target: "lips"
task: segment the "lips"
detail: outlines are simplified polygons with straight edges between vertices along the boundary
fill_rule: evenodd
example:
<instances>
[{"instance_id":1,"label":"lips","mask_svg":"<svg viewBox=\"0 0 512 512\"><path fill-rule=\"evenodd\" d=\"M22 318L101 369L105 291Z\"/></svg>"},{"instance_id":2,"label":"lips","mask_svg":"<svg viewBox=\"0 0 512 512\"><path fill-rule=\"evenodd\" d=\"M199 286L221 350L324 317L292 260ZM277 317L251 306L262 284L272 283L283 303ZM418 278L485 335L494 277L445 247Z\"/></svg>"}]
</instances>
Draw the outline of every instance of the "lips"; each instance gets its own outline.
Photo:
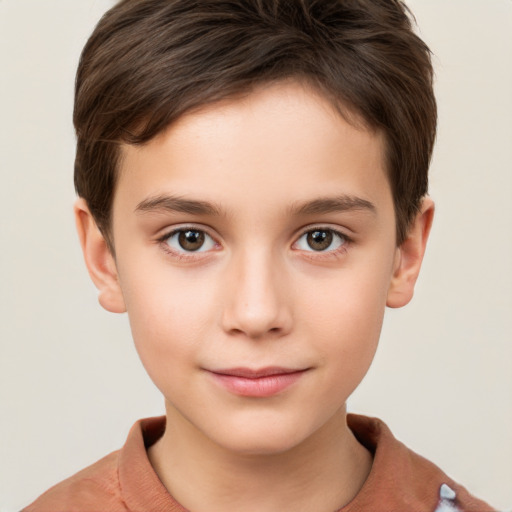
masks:
<instances>
[{"instance_id":1,"label":"lips","mask_svg":"<svg viewBox=\"0 0 512 512\"><path fill-rule=\"evenodd\" d=\"M244 368L234 368L209 371L210 374L216 382L229 392L240 396L265 398L279 394L294 384L303 377L308 369L296 369L277 367L267 367L258 369Z\"/></svg>"}]
</instances>

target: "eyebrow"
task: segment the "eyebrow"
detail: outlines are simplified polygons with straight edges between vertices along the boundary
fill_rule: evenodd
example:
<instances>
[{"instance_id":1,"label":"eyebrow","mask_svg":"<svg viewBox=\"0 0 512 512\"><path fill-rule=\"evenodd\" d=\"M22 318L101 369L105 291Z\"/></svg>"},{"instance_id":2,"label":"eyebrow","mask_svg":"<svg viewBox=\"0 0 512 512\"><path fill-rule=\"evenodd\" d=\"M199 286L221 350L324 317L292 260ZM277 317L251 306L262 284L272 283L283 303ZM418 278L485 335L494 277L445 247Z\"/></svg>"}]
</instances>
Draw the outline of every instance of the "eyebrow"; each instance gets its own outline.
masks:
<instances>
[{"instance_id":1,"label":"eyebrow","mask_svg":"<svg viewBox=\"0 0 512 512\"><path fill-rule=\"evenodd\" d=\"M376 208L373 203L360 197L348 195L340 195L342 196L320 198L300 204L294 205L292 208L292 212L297 215L315 215L351 211L366 211L375 214L376 212Z\"/></svg>"},{"instance_id":2,"label":"eyebrow","mask_svg":"<svg viewBox=\"0 0 512 512\"><path fill-rule=\"evenodd\" d=\"M210 215L221 216L222 212L221 208L210 202L201 200L187 199L178 196L166 195L162 195L147 198L140 202L135 209L135 212L143 213L176 212L194 215ZM290 211L292 215L318 215L332 213L351 211L366 211L372 213L376 213L376 207L369 201L355 196L347 195L319 198L309 201L292 205Z\"/></svg>"},{"instance_id":3,"label":"eyebrow","mask_svg":"<svg viewBox=\"0 0 512 512\"><path fill-rule=\"evenodd\" d=\"M145 213L174 212L184 213L194 215L221 215L220 208L209 202L200 200L187 199L177 196L161 195L147 198L140 202L135 209L135 212Z\"/></svg>"}]
</instances>

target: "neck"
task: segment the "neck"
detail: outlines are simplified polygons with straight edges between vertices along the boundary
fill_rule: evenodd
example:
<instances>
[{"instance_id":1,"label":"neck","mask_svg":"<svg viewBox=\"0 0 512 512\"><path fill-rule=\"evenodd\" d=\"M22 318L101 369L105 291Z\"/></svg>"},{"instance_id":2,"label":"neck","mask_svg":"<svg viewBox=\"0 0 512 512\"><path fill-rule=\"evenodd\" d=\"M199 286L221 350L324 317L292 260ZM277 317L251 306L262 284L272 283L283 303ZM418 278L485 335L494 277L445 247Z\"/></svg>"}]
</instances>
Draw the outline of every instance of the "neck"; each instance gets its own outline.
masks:
<instances>
[{"instance_id":1,"label":"neck","mask_svg":"<svg viewBox=\"0 0 512 512\"><path fill-rule=\"evenodd\" d=\"M173 428L167 428L163 437L149 449L149 459L160 479L173 497L184 507L195 512L220 512L243 511L275 512L285 510L293 510L299 512L318 512L338 510L355 497L369 474L372 462L370 453L356 440L346 423L346 412L344 407L315 434L298 445L284 452L269 454L243 454L224 449L193 429L181 428L179 419L168 408L167 421Z\"/></svg>"}]
</instances>

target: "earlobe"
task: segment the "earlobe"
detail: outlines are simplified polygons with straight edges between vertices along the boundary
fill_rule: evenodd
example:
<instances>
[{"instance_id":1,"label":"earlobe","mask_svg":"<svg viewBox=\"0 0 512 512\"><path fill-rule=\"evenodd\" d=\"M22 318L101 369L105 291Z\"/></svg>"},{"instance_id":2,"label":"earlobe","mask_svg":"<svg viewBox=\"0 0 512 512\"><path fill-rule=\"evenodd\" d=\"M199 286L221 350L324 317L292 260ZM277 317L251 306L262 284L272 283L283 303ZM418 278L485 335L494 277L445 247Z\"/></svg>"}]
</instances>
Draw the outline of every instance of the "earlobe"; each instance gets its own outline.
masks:
<instances>
[{"instance_id":1,"label":"earlobe","mask_svg":"<svg viewBox=\"0 0 512 512\"><path fill-rule=\"evenodd\" d=\"M91 278L99 292L98 299L103 308L111 312L122 313L126 311L123 295L119 282L115 260L104 237L98 227L91 214L86 202L83 198L79 198L76 202L74 208L75 218L77 230L80 241L85 262Z\"/></svg>"},{"instance_id":2,"label":"earlobe","mask_svg":"<svg viewBox=\"0 0 512 512\"><path fill-rule=\"evenodd\" d=\"M430 198L424 197L420 210L411 225L406 238L403 242L397 249L395 260L394 270L389 289L386 303L388 307L395 308L401 307L407 304L413 297L415 284L418 277L426 247L427 242L432 224L434 212L434 203Z\"/></svg>"}]
</instances>

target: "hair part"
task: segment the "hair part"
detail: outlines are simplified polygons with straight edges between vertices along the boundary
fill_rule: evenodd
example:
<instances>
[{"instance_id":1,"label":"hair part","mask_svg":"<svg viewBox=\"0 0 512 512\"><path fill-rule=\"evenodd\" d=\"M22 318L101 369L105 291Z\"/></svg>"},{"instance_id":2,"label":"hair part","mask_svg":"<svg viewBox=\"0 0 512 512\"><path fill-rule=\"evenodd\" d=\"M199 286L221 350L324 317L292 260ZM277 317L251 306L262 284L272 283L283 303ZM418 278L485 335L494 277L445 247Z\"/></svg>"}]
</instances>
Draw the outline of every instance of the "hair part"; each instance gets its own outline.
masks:
<instances>
[{"instance_id":1,"label":"hair part","mask_svg":"<svg viewBox=\"0 0 512 512\"><path fill-rule=\"evenodd\" d=\"M351 112L368 127L384 133L386 148L386 166L395 208L397 245L402 242L428 188L428 171L435 138L437 117L433 86L433 73L429 48L413 31L410 12L401 0L123 0L104 15L83 49L76 77L74 120L77 137L75 168L75 189L85 199L96 222L113 251L111 213L120 161L120 144L144 144L163 131L181 116L202 106L250 92L263 84L291 79L304 82L326 97L344 117Z\"/></svg>"}]
</instances>

